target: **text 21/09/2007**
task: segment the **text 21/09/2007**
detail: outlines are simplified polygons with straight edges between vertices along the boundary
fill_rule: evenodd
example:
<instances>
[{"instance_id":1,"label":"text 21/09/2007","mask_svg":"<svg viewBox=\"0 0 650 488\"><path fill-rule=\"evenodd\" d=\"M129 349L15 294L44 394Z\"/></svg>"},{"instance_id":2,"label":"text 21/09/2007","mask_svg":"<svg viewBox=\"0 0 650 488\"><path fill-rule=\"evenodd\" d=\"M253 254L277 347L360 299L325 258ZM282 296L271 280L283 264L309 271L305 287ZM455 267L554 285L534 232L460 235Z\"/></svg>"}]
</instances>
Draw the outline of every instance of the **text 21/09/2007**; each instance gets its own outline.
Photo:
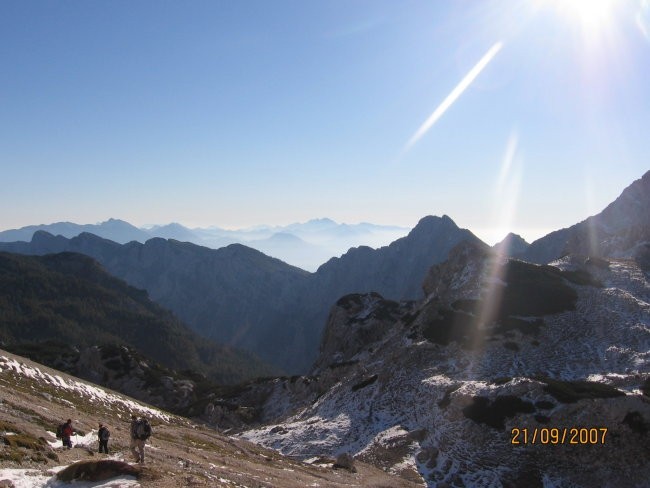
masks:
<instances>
[{"instance_id":1,"label":"text 21/09/2007","mask_svg":"<svg viewBox=\"0 0 650 488\"><path fill-rule=\"evenodd\" d=\"M568 427L558 428L537 427L533 428L511 428L511 444L516 445L538 444L545 445L557 445L561 444L576 445L604 445L608 429L607 427Z\"/></svg>"}]
</instances>

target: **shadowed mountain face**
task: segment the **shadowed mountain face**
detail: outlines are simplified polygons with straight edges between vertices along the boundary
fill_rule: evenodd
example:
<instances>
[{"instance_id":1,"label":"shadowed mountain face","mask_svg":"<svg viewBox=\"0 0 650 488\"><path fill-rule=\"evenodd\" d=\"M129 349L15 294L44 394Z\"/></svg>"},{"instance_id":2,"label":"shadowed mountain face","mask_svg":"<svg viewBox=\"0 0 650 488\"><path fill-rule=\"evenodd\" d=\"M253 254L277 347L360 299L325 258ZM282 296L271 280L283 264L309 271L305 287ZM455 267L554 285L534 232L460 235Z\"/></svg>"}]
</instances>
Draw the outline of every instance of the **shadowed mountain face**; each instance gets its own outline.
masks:
<instances>
[{"instance_id":1,"label":"shadowed mountain face","mask_svg":"<svg viewBox=\"0 0 650 488\"><path fill-rule=\"evenodd\" d=\"M408 235L386 247L375 250L365 247L351 249L343 257L332 259L313 275L242 245L234 244L221 249L214 250L188 243L154 238L143 244L132 242L122 245L86 233L71 239L40 232L35 233L32 242L0 243L0 249L16 253L37 254L71 251L88 255L100 262L109 272L133 286L147 290L153 300L170 309L202 335L233 346L249 350L290 372L306 370L315 360L322 331L330 307L341 296L352 291L367 292L378 291L387 297L399 299L417 299L422 296L421 285L429 266L444 260L452 247L464 239L481 242L467 230L459 229L450 218L425 217Z\"/></svg>"},{"instance_id":2,"label":"shadowed mountain face","mask_svg":"<svg viewBox=\"0 0 650 488\"><path fill-rule=\"evenodd\" d=\"M533 242L521 256L525 260L537 263L547 263L569 253L586 255L626 257L634 256L640 244L650 242L650 170L624 190L620 196L600 213L570 227L553 232Z\"/></svg>"},{"instance_id":3,"label":"shadowed mountain face","mask_svg":"<svg viewBox=\"0 0 650 488\"><path fill-rule=\"evenodd\" d=\"M407 236L376 250L366 247L353 248L339 258L333 258L319 268L316 274L321 288L331 290L334 296L332 302L346 294L356 292L374 291L392 299L418 299L423 297L421 287L426 273L430 266L444 260L452 248L461 241L482 242L468 230L459 228L447 215L440 217L430 216L423 218Z\"/></svg>"},{"instance_id":4,"label":"shadowed mountain face","mask_svg":"<svg viewBox=\"0 0 650 488\"><path fill-rule=\"evenodd\" d=\"M21 344L54 341L72 346L86 347L101 344L128 345L141 353L170 368L181 370L192 369L200 372L219 382L237 382L256 375L268 373L268 369L250 354L233 350L204 339L184 325L169 312L150 300L144 290L137 289L110 275L94 260L84 255L73 253L50 254L45 256L24 256L2 252L0 256L0 340L9 347L17 347Z\"/></svg>"}]
</instances>

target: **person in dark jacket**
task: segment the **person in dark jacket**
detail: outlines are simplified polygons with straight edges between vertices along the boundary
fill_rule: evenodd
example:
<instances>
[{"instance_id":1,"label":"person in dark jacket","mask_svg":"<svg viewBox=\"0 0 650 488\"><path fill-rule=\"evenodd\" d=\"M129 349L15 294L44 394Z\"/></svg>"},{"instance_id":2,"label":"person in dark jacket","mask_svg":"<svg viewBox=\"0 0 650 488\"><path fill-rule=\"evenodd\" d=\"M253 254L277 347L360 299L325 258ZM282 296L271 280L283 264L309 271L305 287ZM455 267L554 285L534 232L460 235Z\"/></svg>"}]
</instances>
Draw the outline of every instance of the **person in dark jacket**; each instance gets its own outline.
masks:
<instances>
[{"instance_id":1,"label":"person in dark jacket","mask_svg":"<svg viewBox=\"0 0 650 488\"><path fill-rule=\"evenodd\" d=\"M72 449L71 437L73 434L72 422L69 418L64 425L62 431L62 440L63 446L69 449Z\"/></svg>"},{"instance_id":2,"label":"person in dark jacket","mask_svg":"<svg viewBox=\"0 0 650 488\"><path fill-rule=\"evenodd\" d=\"M102 424L100 422L98 432L99 449L99 453L105 452L104 453L108 454L108 447L107 443L110 436L109 430Z\"/></svg>"}]
</instances>

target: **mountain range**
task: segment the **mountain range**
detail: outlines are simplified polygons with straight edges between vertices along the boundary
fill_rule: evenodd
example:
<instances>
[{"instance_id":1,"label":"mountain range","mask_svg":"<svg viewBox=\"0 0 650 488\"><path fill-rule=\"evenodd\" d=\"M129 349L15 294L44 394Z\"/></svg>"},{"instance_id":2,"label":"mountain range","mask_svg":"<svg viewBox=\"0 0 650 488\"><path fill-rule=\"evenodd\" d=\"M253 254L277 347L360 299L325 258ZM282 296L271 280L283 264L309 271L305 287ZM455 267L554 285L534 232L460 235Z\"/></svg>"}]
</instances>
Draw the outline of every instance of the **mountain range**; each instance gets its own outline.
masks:
<instances>
[{"instance_id":1,"label":"mountain range","mask_svg":"<svg viewBox=\"0 0 650 488\"><path fill-rule=\"evenodd\" d=\"M127 296L147 297L136 286L186 320L201 336L221 337L226 343L243 345L290 372L305 371L305 376L264 378L233 387L200 389L194 381L171 378L154 384L138 371L137 364L146 360L131 353L118 355L135 368L118 366L121 390L136 383L155 401L160 391L176 394L186 387L193 401L173 404L202 423L238 431L238 437L302 460L345 458L371 464L406 482L429 486L561 487L645 487L650 473L647 456L650 451L650 322L649 172L631 185L600 214L529 244L514 234L492 249L447 217L424 217L408 235L382 248L356 247L309 273L237 243L217 250L163 238L121 244L87 233L71 238L36 231L30 242L3 243L0 248L13 253L44 255L36 257L1 254L9 263L0 317L12 317L6 330L11 334L46 331L58 318L20 325L31 306L61 313L80 308L89 300L75 299L85 285L56 280L81 268L89 287L110 281L102 268L129 283L117 282ZM92 368L110 376L116 374L116 350L108 348L105 362ZM56 333L67 327L78 337L80 325L91 329L97 322L87 313L77 326L62 322ZM3 381L23 366L3 356ZM29 269L48 265L47 278L42 284ZM109 305L115 301L108 292L96 300ZM31 300L17 300L16 289Z\"/></svg>"},{"instance_id":2,"label":"mountain range","mask_svg":"<svg viewBox=\"0 0 650 488\"><path fill-rule=\"evenodd\" d=\"M312 271L331 257L341 255L351 247L362 245L376 247L387 244L407 233L408 229L395 226L386 226L367 223L353 224L337 223L330 219L324 218L282 226L259 226L237 230L228 230L217 227L199 228L189 228L177 223L139 228L123 220L112 219L96 224L77 224L69 222L59 222L51 224L32 225L16 229L0 231L0 242L30 241L36 232L44 231L56 236L60 235L69 238L75 237L83 233L90 233L121 244L135 241L143 243L152 238L158 237L192 243L215 249L235 243L241 243L296 266Z\"/></svg>"},{"instance_id":3,"label":"mountain range","mask_svg":"<svg viewBox=\"0 0 650 488\"><path fill-rule=\"evenodd\" d=\"M89 255L103 265L108 272L134 286L146 290L154 301L171 310L199 334L231 346L246 349L288 372L306 372L316 358L325 321L332 305L344 294L374 292L392 300L418 300L424 297L421 287L429 267L444 261L453 247L464 240L488 248L468 230L458 228L450 217L424 217L407 236L379 249L364 247L353 248L338 258L332 258L312 274L242 245L235 244L216 250L171 239L154 238L142 243L134 242L120 244L86 233L70 239L38 231L29 242L0 243L0 250L29 254L43 254L70 251ZM569 252L591 252L616 256L642 256L647 246L650 171L623 191L621 196L601 213L576 226L553 233L527 246L523 257L535 261L556 259ZM585 248L585 237L591 228L599 229L599 248ZM314 221L312 229L331 226L329 221Z\"/></svg>"},{"instance_id":4,"label":"mountain range","mask_svg":"<svg viewBox=\"0 0 650 488\"><path fill-rule=\"evenodd\" d=\"M152 299L172 311L201 335L232 346L252 351L263 359L290 372L306 371L316 357L319 340L330 307L341 295L355 291L378 291L400 299L418 299L421 295L420 285L429 266L443 260L452 246L464 239L479 240L468 231L460 229L447 216L424 218L408 235L386 247L375 250L367 247L353 248L340 258L333 258L312 274L239 244L233 244L216 250L170 239L154 238L143 244L136 242L121 244L86 233L70 239L37 230L30 242L0 243L0 250L19 253L40 255L67 251L85 254L97 260L110 273L135 287L146 290Z\"/></svg>"}]
</instances>

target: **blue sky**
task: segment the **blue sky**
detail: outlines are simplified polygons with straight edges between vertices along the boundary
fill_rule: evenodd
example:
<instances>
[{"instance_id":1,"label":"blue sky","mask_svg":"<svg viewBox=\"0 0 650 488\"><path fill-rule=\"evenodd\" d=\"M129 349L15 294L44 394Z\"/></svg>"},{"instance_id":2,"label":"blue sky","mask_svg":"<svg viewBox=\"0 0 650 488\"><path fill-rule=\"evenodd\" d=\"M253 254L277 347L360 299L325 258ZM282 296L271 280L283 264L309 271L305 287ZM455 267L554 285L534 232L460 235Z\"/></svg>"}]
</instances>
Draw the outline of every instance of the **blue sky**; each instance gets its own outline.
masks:
<instances>
[{"instance_id":1,"label":"blue sky","mask_svg":"<svg viewBox=\"0 0 650 488\"><path fill-rule=\"evenodd\" d=\"M410 226L426 215L446 215L491 243L512 229L530 240L598 212L650 167L650 3L646 0L592 0L591 5L603 4L602 18L578 0L574 9L563 8L557 0L354 1L193 1L189 2L7 1L0 3L0 206L0 229L65 220L91 224L114 216L138 225L176 221L191 226L242 227L257 224L284 224L323 216L350 223L362 221ZM407 143L437 107L497 41L502 47L457 99L418 141L407 149Z\"/></svg>"}]
</instances>

